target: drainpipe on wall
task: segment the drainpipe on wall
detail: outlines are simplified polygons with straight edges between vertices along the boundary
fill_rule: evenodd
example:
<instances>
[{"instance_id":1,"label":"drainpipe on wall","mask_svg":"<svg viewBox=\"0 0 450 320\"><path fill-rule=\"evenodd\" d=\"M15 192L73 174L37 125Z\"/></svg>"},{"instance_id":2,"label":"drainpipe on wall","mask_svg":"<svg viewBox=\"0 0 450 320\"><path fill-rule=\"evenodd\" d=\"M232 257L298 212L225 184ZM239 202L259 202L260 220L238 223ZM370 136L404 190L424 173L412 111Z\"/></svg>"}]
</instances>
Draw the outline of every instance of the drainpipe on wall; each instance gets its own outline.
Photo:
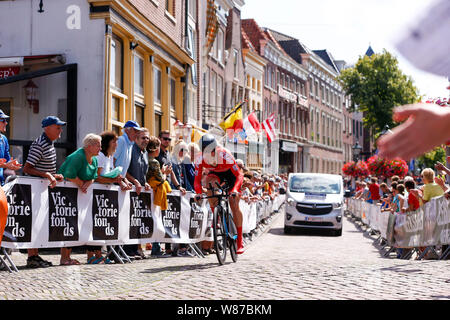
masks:
<instances>
[{"instance_id":1,"label":"drainpipe on wall","mask_svg":"<svg viewBox=\"0 0 450 320\"><path fill-rule=\"evenodd\" d=\"M188 100L188 92L189 74L189 70L190 68L188 64L185 64L185 83L184 87L183 112L183 117L182 122L186 124L187 118L188 120L187 113L187 109L189 105ZM188 11L189 7L188 0L185 0L185 37L184 35L185 40L184 44L186 49L189 40L188 37L189 37L188 32Z\"/></svg>"}]
</instances>

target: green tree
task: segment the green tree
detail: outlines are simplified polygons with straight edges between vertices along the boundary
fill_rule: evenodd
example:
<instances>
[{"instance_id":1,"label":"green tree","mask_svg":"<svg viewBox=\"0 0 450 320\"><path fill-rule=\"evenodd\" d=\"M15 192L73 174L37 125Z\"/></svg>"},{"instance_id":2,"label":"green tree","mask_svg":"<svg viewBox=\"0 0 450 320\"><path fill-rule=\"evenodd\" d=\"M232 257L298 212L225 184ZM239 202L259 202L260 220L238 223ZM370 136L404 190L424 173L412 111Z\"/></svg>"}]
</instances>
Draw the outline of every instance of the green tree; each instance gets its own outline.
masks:
<instances>
[{"instance_id":1,"label":"green tree","mask_svg":"<svg viewBox=\"0 0 450 320\"><path fill-rule=\"evenodd\" d=\"M439 161L445 165L446 161L446 153L445 149L441 146L439 146L417 158L418 163L418 167L422 169L427 168L433 168L434 170L434 165Z\"/></svg>"},{"instance_id":2,"label":"green tree","mask_svg":"<svg viewBox=\"0 0 450 320\"><path fill-rule=\"evenodd\" d=\"M343 69L339 78L347 95L351 96L352 104L349 112L357 111L364 112L364 126L372 129L372 132L380 132L387 123L391 128L395 125L392 119L393 109L396 106L417 102L419 99L418 89L414 86L411 77L404 75L398 66L398 60L390 53L383 49L383 53L360 57L354 68Z\"/></svg>"}]
</instances>

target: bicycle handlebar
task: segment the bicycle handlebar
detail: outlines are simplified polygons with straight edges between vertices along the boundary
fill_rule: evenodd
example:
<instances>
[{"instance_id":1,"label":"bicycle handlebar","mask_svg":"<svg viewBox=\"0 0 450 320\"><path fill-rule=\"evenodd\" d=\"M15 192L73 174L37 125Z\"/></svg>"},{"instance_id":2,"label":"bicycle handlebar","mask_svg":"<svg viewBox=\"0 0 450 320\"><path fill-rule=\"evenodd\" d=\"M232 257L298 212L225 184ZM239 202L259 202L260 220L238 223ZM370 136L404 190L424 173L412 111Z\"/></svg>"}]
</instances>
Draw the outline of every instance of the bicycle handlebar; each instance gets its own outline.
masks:
<instances>
[{"instance_id":1,"label":"bicycle handlebar","mask_svg":"<svg viewBox=\"0 0 450 320\"><path fill-rule=\"evenodd\" d=\"M221 193L219 194L214 194L210 196L204 195L206 194L196 195L195 198L207 199L214 198L222 198L220 197L227 198L231 196L236 196L233 194L230 195L228 192L230 188L226 185L222 187L216 180L215 184L216 184L218 188L216 189L213 187L211 183L209 183L209 188L207 189L213 192L216 190L221 191Z\"/></svg>"}]
</instances>

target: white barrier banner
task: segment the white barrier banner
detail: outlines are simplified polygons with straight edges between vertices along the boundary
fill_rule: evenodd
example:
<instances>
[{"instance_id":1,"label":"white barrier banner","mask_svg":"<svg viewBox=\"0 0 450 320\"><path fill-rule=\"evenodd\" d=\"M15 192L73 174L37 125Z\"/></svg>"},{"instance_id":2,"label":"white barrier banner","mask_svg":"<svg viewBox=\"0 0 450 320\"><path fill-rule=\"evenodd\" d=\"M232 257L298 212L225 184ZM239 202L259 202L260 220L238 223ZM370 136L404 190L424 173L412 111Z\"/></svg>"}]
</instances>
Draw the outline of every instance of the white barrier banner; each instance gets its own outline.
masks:
<instances>
[{"instance_id":1,"label":"white barrier banner","mask_svg":"<svg viewBox=\"0 0 450 320\"><path fill-rule=\"evenodd\" d=\"M249 222L251 209L251 205L245 201L240 199L239 206L243 215L243 221L242 226L243 226L242 230L243 234L251 233L249 232L251 231Z\"/></svg>"},{"instance_id":2,"label":"white barrier banner","mask_svg":"<svg viewBox=\"0 0 450 320\"><path fill-rule=\"evenodd\" d=\"M349 207L352 213L357 217L361 217L363 222L369 225L372 229L380 231L381 236L397 247L406 248L410 247L429 246L445 244L450 244L450 201L441 196L432 199L427 203L416 211L404 213L400 213L393 214L389 212L381 212L379 206L358 200L353 199L349 199Z\"/></svg>"},{"instance_id":3,"label":"white barrier banner","mask_svg":"<svg viewBox=\"0 0 450 320\"><path fill-rule=\"evenodd\" d=\"M71 182L62 182L52 189L48 188L48 181L29 177L18 177L11 184L13 190L7 195L9 210L5 232L1 245L7 248L35 248L77 246L86 244L95 245L133 244L155 242L182 243L193 243L205 240L212 240L211 226L213 216L204 200L201 207L193 201L194 194L189 192L183 197L178 190L168 194L168 209L161 212L160 207L153 205L153 192L142 192L138 195L133 191L121 191L118 186L93 183L85 195ZM5 191L11 185L5 185Z\"/></svg>"}]
</instances>

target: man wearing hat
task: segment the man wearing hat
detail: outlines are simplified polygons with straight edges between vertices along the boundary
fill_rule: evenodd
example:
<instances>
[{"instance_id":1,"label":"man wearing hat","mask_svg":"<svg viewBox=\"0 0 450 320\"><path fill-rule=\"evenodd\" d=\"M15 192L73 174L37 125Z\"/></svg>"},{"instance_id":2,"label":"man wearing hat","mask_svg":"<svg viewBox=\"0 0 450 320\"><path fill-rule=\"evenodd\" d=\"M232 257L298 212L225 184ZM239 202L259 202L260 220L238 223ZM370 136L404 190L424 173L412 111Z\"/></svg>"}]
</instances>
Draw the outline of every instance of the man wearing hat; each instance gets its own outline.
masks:
<instances>
[{"instance_id":1,"label":"man wearing hat","mask_svg":"<svg viewBox=\"0 0 450 320\"><path fill-rule=\"evenodd\" d=\"M49 116L44 118L42 122L43 133L32 143L24 168L24 173L33 176L47 178L50 183L50 188L52 188L56 185L57 181L63 181L63 176L56 173L56 151L53 142L60 138L63 128L67 123L54 116Z\"/></svg>"},{"instance_id":2,"label":"man wearing hat","mask_svg":"<svg viewBox=\"0 0 450 320\"><path fill-rule=\"evenodd\" d=\"M1 109L0 112L0 161L0 182L2 186L5 180L4 175L4 169L14 170L13 171L21 169L21 165L15 160L10 157L8 139L3 133L5 134L9 116L5 114Z\"/></svg>"},{"instance_id":3,"label":"man wearing hat","mask_svg":"<svg viewBox=\"0 0 450 320\"><path fill-rule=\"evenodd\" d=\"M60 138L63 128L67 123L54 116L48 116L42 120L42 124L43 132L32 144L23 170L25 174L32 176L45 178L49 180L49 187L54 188L58 181L63 181L63 176L56 173L56 150L53 142ZM38 254L38 249L28 249L27 267L30 268L49 267L53 263L43 260ZM61 251L68 250L65 248L61 248Z\"/></svg>"},{"instance_id":4,"label":"man wearing hat","mask_svg":"<svg viewBox=\"0 0 450 320\"><path fill-rule=\"evenodd\" d=\"M144 130L144 128L141 128L137 122L132 120L130 120L125 123L123 130L124 134L118 138L116 151L114 155L114 167L122 167L122 171L121 176L125 177L129 167L131 160L132 152L132 148L136 138L140 131Z\"/></svg>"}]
</instances>

